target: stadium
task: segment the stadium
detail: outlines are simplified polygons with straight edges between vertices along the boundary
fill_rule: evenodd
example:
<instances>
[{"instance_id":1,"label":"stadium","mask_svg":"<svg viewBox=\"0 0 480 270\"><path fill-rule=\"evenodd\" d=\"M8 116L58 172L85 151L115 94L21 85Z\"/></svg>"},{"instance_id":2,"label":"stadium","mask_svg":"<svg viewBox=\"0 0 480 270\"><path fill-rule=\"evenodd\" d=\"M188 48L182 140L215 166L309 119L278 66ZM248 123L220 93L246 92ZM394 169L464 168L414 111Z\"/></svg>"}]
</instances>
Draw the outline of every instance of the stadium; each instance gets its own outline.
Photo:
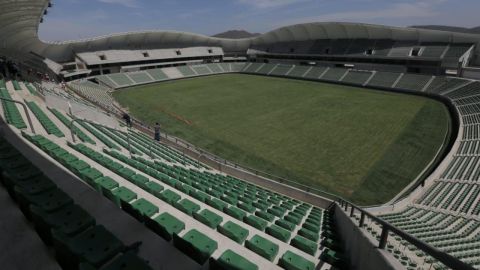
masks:
<instances>
[{"instance_id":1,"label":"stadium","mask_svg":"<svg viewBox=\"0 0 480 270\"><path fill-rule=\"evenodd\" d=\"M49 0L1 0L0 5L0 74L0 175L2 269L245 269L284 269L291 270L340 269L480 269L480 35L446 31L357 23L327 22L292 24L254 37L230 39L176 31L136 31L70 41L48 42L39 39L39 27L55 4Z\"/></svg>"}]
</instances>

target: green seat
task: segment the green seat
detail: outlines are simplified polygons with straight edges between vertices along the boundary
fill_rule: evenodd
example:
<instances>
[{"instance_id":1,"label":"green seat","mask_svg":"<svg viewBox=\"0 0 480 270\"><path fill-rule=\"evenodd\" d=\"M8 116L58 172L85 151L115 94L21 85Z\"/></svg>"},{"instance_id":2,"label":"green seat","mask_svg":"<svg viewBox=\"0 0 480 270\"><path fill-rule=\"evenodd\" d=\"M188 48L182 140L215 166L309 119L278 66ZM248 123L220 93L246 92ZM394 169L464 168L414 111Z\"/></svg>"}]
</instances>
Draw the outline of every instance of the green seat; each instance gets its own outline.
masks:
<instances>
[{"instance_id":1,"label":"green seat","mask_svg":"<svg viewBox=\"0 0 480 270\"><path fill-rule=\"evenodd\" d=\"M66 236L57 230L53 230L52 234L53 236L57 260L64 269L76 269L79 262L85 262L95 267L99 267L114 257L124 249L124 245L110 232L100 225L97 225L71 238Z\"/></svg>"},{"instance_id":2,"label":"green seat","mask_svg":"<svg viewBox=\"0 0 480 270\"><path fill-rule=\"evenodd\" d=\"M135 201L131 204L134 210L135 209L141 216L151 217L159 211L159 208L153 204L149 201L143 198L141 198Z\"/></svg>"},{"instance_id":3,"label":"green seat","mask_svg":"<svg viewBox=\"0 0 480 270\"><path fill-rule=\"evenodd\" d=\"M2 180L12 198L16 199L15 190L14 192L15 187L21 190L21 194L28 194L32 195L41 193L45 191L51 190L56 188L56 186L51 180L47 178L43 175L35 175L36 173L34 171L31 177L22 178L22 172L12 172L12 173L4 171L3 174ZM23 173L27 173L23 176L27 176L29 175L27 170L23 170ZM30 167L33 168L33 166Z\"/></svg>"},{"instance_id":4,"label":"green seat","mask_svg":"<svg viewBox=\"0 0 480 270\"><path fill-rule=\"evenodd\" d=\"M128 203L137 198L137 194L129 189L125 187L122 186L112 191L112 193L114 197L112 198L113 200L117 205L117 206L121 206L121 203Z\"/></svg>"},{"instance_id":5,"label":"green seat","mask_svg":"<svg viewBox=\"0 0 480 270\"><path fill-rule=\"evenodd\" d=\"M226 236L231 239L240 244L242 244L248 236L249 235L249 231L233 222L229 221L224 224L225 225L219 226L218 225L218 230L221 234Z\"/></svg>"},{"instance_id":6,"label":"green seat","mask_svg":"<svg viewBox=\"0 0 480 270\"><path fill-rule=\"evenodd\" d=\"M105 195L107 191L111 192L111 191L119 186L118 182L109 177L100 177L95 180L97 190L102 192Z\"/></svg>"},{"instance_id":7,"label":"green seat","mask_svg":"<svg viewBox=\"0 0 480 270\"><path fill-rule=\"evenodd\" d=\"M210 260L210 269L231 270L257 270L258 266L245 258L239 255L231 250L227 250L216 260L212 258Z\"/></svg>"},{"instance_id":8,"label":"green seat","mask_svg":"<svg viewBox=\"0 0 480 270\"><path fill-rule=\"evenodd\" d=\"M159 198L160 197L160 193L164 190L164 187L161 185L153 181L149 181L151 182L146 183L146 190L153 195Z\"/></svg>"},{"instance_id":9,"label":"green seat","mask_svg":"<svg viewBox=\"0 0 480 270\"><path fill-rule=\"evenodd\" d=\"M242 210L234 206L230 206L230 207L224 209L224 212L229 215L241 221L243 221L243 219L247 214Z\"/></svg>"},{"instance_id":10,"label":"green seat","mask_svg":"<svg viewBox=\"0 0 480 270\"><path fill-rule=\"evenodd\" d=\"M55 189L49 190L36 194L29 194L19 187L15 187L14 189L20 208L27 217L30 217L30 206L32 205L36 206L43 211L47 213L51 213L61 208L66 205L72 204L73 200L65 193L59 189Z\"/></svg>"},{"instance_id":11,"label":"green seat","mask_svg":"<svg viewBox=\"0 0 480 270\"><path fill-rule=\"evenodd\" d=\"M342 257L338 255L335 251L327 249L325 249L322 253L320 257L321 260L330 264L338 268L342 268Z\"/></svg>"},{"instance_id":12,"label":"green seat","mask_svg":"<svg viewBox=\"0 0 480 270\"><path fill-rule=\"evenodd\" d=\"M294 213L290 213L284 217L285 220L292 223L296 225L300 225L301 221L302 223L303 217L299 217L293 214Z\"/></svg>"},{"instance_id":13,"label":"green seat","mask_svg":"<svg viewBox=\"0 0 480 270\"><path fill-rule=\"evenodd\" d=\"M207 236L200 232L195 229L193 229L188 232L182 237L180 237L176 234L173 235L173 241L175 246L180 250L200 264L203 265L210 257L217 248L218 247L217 242L211 239Z\"/></svg>"},{"instance_id":14,"label":"green seat","mask_svg":"<svg viewBox=\"0 0 480 270\"><path fill-rule=\"evenodd\" d=\"M263 211L257 211L256 210L255 215L269 222L273 222L275 218L275 216L267 212Z\"/></svg>"},{"instance_id":15,"label":"green seat","mask_svg":"<svg viewBox=\"0 0 480 270\"><path fill-rule=\"evenodd\" d=\"M279 249L278 245L258 235L254 235L251 239L246 241L245 246L249 249L268 260L273 261L275 258L277 254Z\"/></svg>"},{"instance_id":16,"label":"green seat","mask_svg":"<svg viewBox=\"0 0 480 270\"><path fill-rule=\"evenodd\" d=\"M189 190L189 195L198 200L202 202L205 202L208 198L209 200L210 196L201 191L199 191L191 190L190 192Z\"/></svg>"},{"instance_id":17,"label":"green seat","mask_svg":"<svg viewBox=\"0 0 480 270\"><path fill-rule=\"evenodd\" d=\"M276 216L280 218L282 218L286 211L287 210L277 206L273 206L273 207L267 210L267 212Z\"/></svg>"},{"instance_id":18,"label":"green seat","mask_svg":"<svg viewBox=\"0 0 480 270\"><path fill-rule=\"evenodd\" d=\"M305 222L307 223L302 224L302 227L307 229L313 232L318 233L319 233L320 229L320 227L321 226L317 225L311 223Z\"/></svg>"},{"instance_id":19,"label":"green seat","mask_svg":"<svg viewBox=\"0 0 480 270\"><path fill-rule=\"evenodd\" d=\"M172 205L176 202L180 200L181 198L181 196L174 192L170 190L166 190L161 193L160 194L159 198L168 203Z\"/></svg>"},{"instance_id":20,"label":"green seat","mask_svg":"<svg viewBox=\"0 0 480 270\"><path fill-rule=\"evenodd\" d=\"M298 231L298 235L302 236L312 241L317 242L319 239L319 234L311 231L307 229L303 228Z\"/></svg>"},{"instance_id":21,"label":"green seat","mask_svg":"<svg viewBox=\"0 0 480 270\"><path fill-rule=\"evenodd\" d=\"M264 231L268 224L268 222L258 217L253 215L249 215L249 216L244 217L244 222L262 231Z\"/></svg>"},{"instance_id":22,"label":"green seat","mask_svg":"<svg viewBox=\"0 0 480 270\"><path fill-rule=\"evenodd\" d=\"M206 199L205 203L210 206L218 210L223 211L224 211L225 207L229 206L224 202L216 198L209 198L207 199Z\"/></svg>"},{"instance_id":23,"label":"green seat","mask_svg":"<svg viewBox=\"0 0 480 270\"><path fill-rule=\"evenodd\" d=\"M266 228L266 233L284 242L287 242L290 238L292 233L279 226L274 224L272 224L272 225Z\"/></svg>"},{"instance_id":24,"label":"green seat","mask_svg":"<svg viewBox=\"0 0 480 270\"><path fill-rule=\"evenodd\" d=\"M55 229L68 236L71 237L88 228L95 225L95 220L87 212L77 205L71 204L51 213L47 213L40 208L34 205L30 206L30 211L31 209L33 223L35 224L35 228L43 240L48 243L52 243L51 234L51 229Z\"/></svg>"},{"instance_id":25,"label":"green seat","mask_svg":"<svg viewBox=\"0 0 480 270\"><path fill-rule=\"evenodd\" d=\"M130 178L134 184L135 184L143 189L147 189L146 183L147 184L150 180L146 177L144 176L139 174L135 174L136 175L132 175Z\"/></svg>"},{"instance_id":26,"label":"green seat","mask_svg":"<svg viewBox=\"0 0 480 270\"><path fill-rule=\"evenodd\" d=\"M103 175L99 170L98 170L94 168L88 168L80 172L80 178L88 183L93 186L95 186L96 180L104 176Z\"/></svg>"},{"instance_id":27,"label":"green seat","mask_svg":"<svg viewBox=\"0 0 480 270\"><path fill-rule=\"evenodd\" d=\"M78 160L79 159L75 156L69 153L66 154L61 156L60 156L58 161L63 164L63 165L68 167L67 165L72 163Z\"/></svg>"},{"instance_id":28,"label":"green seat","mask_svg":"<svg viewBox=\"0 0 480 270\"><path fill-rule=\"evenodd\" d=\"M67 164L67 168L68 168L73 172L78 175L81 175L81 171L85 170L86 169L91 167L84 161L80 160L76 160Z\"/></svg>"},{"instance_id":29,"label":"green seat","mask_svg":"<svg viewBox=\"0 0 480 270\"><path fill-rule=\"evenodd\" d=\"M296 225L292 223L282 219L280 219L275 221L275 224L285 229L286 229L291 232L295 229Z\"/></svg>"},{"instance_id":30,"label":"green seat","mask_svg":"<svg viewBox=\"0 0 480 270\"><path fill-rule=\"evenodd\" d=\"M288 251L280 258L279 263L279 265L283 268L287 270L314 270L316 265L312 262L290 251Z\"/></svg>"},{"instance_id":31,"label":"green seat","mask_svg":"<svg viewBox=\"0 0 480 270\"><path fill-rule=\"evenodd\" d=\"M136 174L133 170L123 167L125 168L120 169L117 173L118 174L127 180L132 181L131 178L132 176Z\"/></svg>"},{"instance_id":32,"label":"green seat","mask_svg":"<svg viewBox=\"0 0 480 270\"><path fill-rule=\"evenodd\" d=\"M290 241L291 245L313 256L314 256L318 248L318 244L301 236L297 235Z\"/></svg>"},{"instance_id":33,"label":"green seat","mask_svg":"<svg viewBox=\"0 0 480 270\"><path fill-rule=\"evenodd\" d=\"M217 227L221 222L222 224L223 219L222 217L207 209L204 209L198 213L193 213L193 217L199 221L213 229L217 228Z\"/></svg>"},{"instance_id":34,"label":"green seat","mask_svg":"<svg viewBox=\"0 0 480 270\"><path fill-rule=\"evenodd\" d=\"M158 234L168 241L172 239L173 234L178 234L185 229L185 223L181 221L167 212L165 212L153 219L146 219L146 224L150 229Z\"/></svg>"},{"instance_id":35,"label":"green seat","mask_svg":"<svg viewBox=\"0 0 480 270\"><path fill-rule=\"evenodd\" d=\"M173 206L183 212L191 216L193 215L193 213L197 212L200 210L200 206L193 202L187 199L186 199L181 200L181 201L173 203Z\"/></svg>"},{"instance_id":36,"label":"green seat","mask_svg":"<svg viewBox=\"0 0 480 270\"><path fill-rule=\"evenodd\" d=\"M243 202L239 202L237 205L239 208L249 213L254 213L256 209L255 207L250 204Z\"/></svg>"}]
</instances>

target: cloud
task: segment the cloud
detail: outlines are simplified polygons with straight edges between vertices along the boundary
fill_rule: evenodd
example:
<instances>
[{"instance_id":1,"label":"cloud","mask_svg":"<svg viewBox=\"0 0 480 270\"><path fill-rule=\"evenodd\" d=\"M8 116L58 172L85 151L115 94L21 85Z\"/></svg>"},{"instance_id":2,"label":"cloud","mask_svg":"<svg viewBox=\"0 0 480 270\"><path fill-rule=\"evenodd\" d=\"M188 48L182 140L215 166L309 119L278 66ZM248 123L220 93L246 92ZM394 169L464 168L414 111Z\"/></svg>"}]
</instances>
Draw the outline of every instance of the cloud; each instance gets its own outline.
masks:
<instances>
[{"instance_id":1,"label":"cloud","mask_svg":"<svg viewBox=\"0 0 480 270\"><path fill-rule=\"evenodd\" d=\"M123 5L123 6L131 8L135 8L139 7L137 0L98 0L99 2L111 4Z\"/></svg>"},{"instance_id":2,"label":"cloud","mask_svg":"<svg viewBox=\"0 0 480 270\"><path fill-rule=\"evenodd\" d=\"M299 3L303 2L312 1L310 0L237 0L239 3L244 4L251 5L257 8L272 8L281 6L285 6Z\"/></svg>"},{"instance_id":3,"label":"cloud","mask_svg":"<svg viewBox=\"0 0 480 270\"><path fill-rule=\"evenodd\" d=\"M429 0L425 1L421 1L413 3L396 3L382 9L372 9L360 11L349 11L324 14L316 16L304 17L282 22L283 25L292 24L310 22L335 21L344 21L371 22L380 19L397 19L420 18L424 18L433 17L439 15L434 6L439 3L443 2L445 0Z\"/></svg>"}]
</instances>

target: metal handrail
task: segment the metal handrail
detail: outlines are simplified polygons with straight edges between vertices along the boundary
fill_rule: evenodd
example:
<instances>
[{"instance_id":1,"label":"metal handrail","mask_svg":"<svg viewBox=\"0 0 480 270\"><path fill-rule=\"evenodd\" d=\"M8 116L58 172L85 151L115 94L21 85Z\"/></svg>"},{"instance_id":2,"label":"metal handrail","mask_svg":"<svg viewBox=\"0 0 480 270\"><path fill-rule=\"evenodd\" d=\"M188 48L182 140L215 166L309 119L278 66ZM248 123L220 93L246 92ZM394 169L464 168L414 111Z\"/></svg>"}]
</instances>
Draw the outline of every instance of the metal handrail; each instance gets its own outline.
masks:
<instances>
[{"instance_id":1,"label":"metal handrail","mask_svg":"<svg viewBox=\"0 0 480 270\"><path fill-rule=\"evenodd\" d=\"M365 225L365 217L367 217L381 225L382 232L381 233L378 248L381 249L385 249L388 240L389 232L392 232L415 246L430 256L441 262L448 267L452 269L465 269L463 270L476 269L471 266L445 252L441 251L419 239L399 229L380 218L376 216L348 201L343 199L336 200L346 213L350 207L350 217L354 217L355 211L360 211L360 218L358 226L361 228Z\"/></svg>"},{"instance_id":2,"label":"metal handrail","mask_svg":"<svg viewBox=\"0 0 480 270\"><path fill-rule=\"evenodd\" d=\"M0 97L0 101L1 100L8 102L12 102L15 103L20 104L23 108L27 117L28 122L30 126L31 130L33 134L36 134L35 131L30 115L27 107L23 102L17 101L15 100L2 97Z\"/></svg>"}]
</instances>

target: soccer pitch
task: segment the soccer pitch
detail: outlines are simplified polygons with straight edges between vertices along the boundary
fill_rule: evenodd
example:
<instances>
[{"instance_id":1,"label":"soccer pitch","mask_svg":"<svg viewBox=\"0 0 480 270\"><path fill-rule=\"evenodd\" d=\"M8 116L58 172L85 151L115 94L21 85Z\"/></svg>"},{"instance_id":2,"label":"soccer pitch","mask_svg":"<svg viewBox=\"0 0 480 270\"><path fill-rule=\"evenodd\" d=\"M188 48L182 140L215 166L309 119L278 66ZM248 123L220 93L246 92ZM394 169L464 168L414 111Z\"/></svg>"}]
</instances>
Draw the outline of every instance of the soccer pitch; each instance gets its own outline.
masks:
<instances>
[{"instance_id":1,"label":"soccer pitch","mask_svg":"<svg viewBox=\"0 0 480 270\"><path fill-rule=\"evenodd\" d=\"M449 129L450 119L447 109L442 103L422 97L316 82L238 74L230 74L171 81L121 90L114 93L115 98L136 117L150 124L158 121L167 132L229 160L294 181L340 195L362 205L382 204L392 198L421 173L435 156L442 145Z\"/></svg>"}]
</instances>

